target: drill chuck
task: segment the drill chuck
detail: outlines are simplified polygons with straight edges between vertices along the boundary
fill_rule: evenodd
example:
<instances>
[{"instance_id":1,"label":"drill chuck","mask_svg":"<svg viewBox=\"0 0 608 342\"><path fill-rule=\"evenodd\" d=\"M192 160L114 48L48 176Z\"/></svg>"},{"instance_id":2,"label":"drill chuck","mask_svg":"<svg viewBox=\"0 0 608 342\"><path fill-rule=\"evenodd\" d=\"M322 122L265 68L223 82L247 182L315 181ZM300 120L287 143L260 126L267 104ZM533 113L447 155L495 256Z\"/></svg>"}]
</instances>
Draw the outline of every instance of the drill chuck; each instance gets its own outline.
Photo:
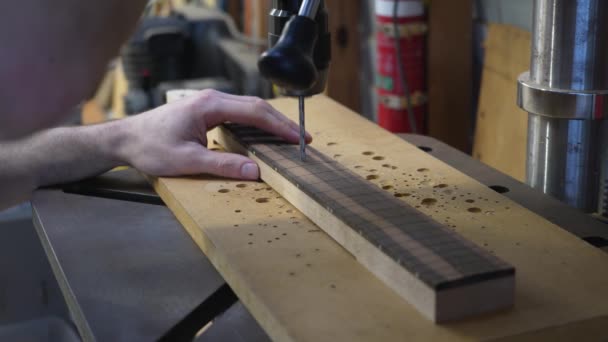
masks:
<instances>
[{"instance_id":1,"label":"drill chuck","mask_svg":"<svg viewBox=\"0 0 608 342\"><path fill-rule=\"evenodd\" d=\"M305 92L314 86L318 76L316 67L313 58L314 49L317 37L317 27L315 22L307 17L299 16L293 16L288 22L285 27L282 35L276 45L264 53L261 57L258 63L258 67L262 75L278 86L294 92Z\"/></svg>"},{"instance_id":2,"label":"drill chuck","mask_svg":"<svg viewBox=\"0 0 608 342\"><path fill-rule=\"evenodd\" d=\"M324 0L316 1L288 0L273 0L273 7L270 13L269 22L269 50L262 55L258 63L261 74L271 80L275 85L279 86L282 94L290 96L311 96L323 92L326 85L331 55L331 37L329 32L328 15ZM316 15L313 20L307 15L313 13L316 8ZM306 4L315 4L315 8L307 9ZM302 6L306 15L299 15Z\"/></svg>"}]
</instances>

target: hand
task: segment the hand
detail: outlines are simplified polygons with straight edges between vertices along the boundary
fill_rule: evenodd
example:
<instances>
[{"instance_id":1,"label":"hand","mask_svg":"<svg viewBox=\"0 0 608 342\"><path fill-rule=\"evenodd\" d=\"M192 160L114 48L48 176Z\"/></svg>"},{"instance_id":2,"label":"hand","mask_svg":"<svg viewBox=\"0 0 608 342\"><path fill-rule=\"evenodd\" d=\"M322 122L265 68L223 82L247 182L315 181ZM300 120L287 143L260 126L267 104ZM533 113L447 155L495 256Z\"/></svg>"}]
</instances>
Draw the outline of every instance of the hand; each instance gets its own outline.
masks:
<instances>
[{"instance_id":1,"label":"hand","mask_svg":"<svg viewBox=\"0 0 608 342\"><path fill-rule=\"evenodd\" d=\"M254 126L279 136L291 143L299 143L299 126L276 110L268 103L258 98L231 95L211 90L206 90L184 99L122 121L129 138L124 142L121 154L130 165L147 174L158 176L170 176L200 174L204 173L233 178L252 180L259 180L259 169L253 160L241 155L212 151L207 149L207 131L227 121ZM313 140L308 132L306 136L307 144Z\"/></svg>"}]
</instances>

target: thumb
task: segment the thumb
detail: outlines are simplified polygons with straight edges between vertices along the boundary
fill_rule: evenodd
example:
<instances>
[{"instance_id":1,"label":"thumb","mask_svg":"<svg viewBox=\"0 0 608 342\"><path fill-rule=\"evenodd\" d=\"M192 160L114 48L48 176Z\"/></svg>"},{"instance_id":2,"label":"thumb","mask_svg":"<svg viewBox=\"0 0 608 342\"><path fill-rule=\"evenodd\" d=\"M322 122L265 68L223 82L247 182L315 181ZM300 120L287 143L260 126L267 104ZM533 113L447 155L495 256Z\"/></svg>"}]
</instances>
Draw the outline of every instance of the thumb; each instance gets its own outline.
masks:
<instances>
[{"instance_id":1,"label":"thumb","mask_svg":"<svg viewBox=\"0 0 608 342\"><path fill-rule=\"evenodd\" d=\"M244 156L236 154L205 150L203 153L199 154L197 165L198 172L211 174L223 177L247 180L258 180L260 176L259 167L254 161Z\"/></svg>"}]
</instances>

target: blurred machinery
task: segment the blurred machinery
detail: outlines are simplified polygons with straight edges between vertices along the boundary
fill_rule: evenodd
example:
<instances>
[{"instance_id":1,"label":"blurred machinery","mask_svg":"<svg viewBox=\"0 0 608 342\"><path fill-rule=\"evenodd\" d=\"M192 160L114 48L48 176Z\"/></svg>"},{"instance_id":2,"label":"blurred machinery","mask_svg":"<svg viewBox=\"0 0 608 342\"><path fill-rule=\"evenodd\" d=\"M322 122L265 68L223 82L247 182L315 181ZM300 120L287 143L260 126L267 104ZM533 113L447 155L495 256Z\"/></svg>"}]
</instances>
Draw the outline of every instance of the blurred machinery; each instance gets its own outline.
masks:
<instances>
[{"instance_id":1,"label":"blurred machinery","mask_svg":"<svg viewBox=\"0 0 608 342\"><path fill-rule=\"evenodd\" d=\"M521 75L519 80L518 105L529 113L527 172L527 183L534 187L588 213L598 213L608 218L608 162L607 143L608 134L606 120L608 114L608 0L536 0L534 4L534 20L530 71Z\"/></svg>"},{"instance_id":2,"label":"blurred machinery","mask_svg":"<svg viewBox=\"0 0 608 342\"><path fill-rule=\"evenodd\" d=\"M210 88L234 94L257 96L268 99L272 94L272 85L260 76L257 66L258 56L264 48L263 43L252 40L241 35L237 30L231 18L222 12L192 5L177 8L167 17L144 17L135 33L123 49L121 55L125 74L130 88L124 99L127 114L139 113L165 103L164 94L170 89L192 89L196 90Z\"/></svg>"}]
</instances>

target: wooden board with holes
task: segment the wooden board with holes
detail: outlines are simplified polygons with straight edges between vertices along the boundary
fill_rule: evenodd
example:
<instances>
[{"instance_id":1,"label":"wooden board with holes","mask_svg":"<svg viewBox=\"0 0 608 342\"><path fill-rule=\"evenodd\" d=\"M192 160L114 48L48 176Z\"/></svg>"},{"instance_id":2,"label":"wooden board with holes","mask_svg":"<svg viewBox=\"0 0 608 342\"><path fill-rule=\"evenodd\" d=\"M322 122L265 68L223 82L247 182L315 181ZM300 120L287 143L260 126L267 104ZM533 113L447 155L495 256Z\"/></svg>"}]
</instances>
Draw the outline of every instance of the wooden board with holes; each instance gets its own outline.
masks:
<instances>
[{"instance_id":1,"label":"wooden board with holes","mask_svg":"<svg viewBox=\"0 0 608 342\"><path fill-rule=\"evenodd\" d=\"M517 283L513 310L440 326L430 321L366 269L345 250L268 186L262 183L216 179L205 176L186 178L161 178L153 181L156 189L186 229L258 321L273 339L280 341L352 341L407 340L418 341L519 340L549 341L573 339L600 340L606 336L605 327L608 322L608 297L604 294L608 285L608 256L572 235L472 179L325 97L319 96L307 101L307 125L315 140L312 146L401 200L450 227L467 239L491 252L517 269ZM297 117L297 100L279 99L271 103L292 119Z\"/></svg>"},{"instance_id":2,"label":"wooden board with holes","mask_svg":"<svg viewBox=\"0 0 608 342\"><path fill-rule=\"evenodd\" d=\"M269 185L334 239L374 274L431 320L442 323L509 308L513 305L514 273L513 267L459 236L448 228L388 193L370 183L335 160L324 155L312 147L308 148L306 161L300 161L299 146L287 144L281 139L255 128L236 124L226 124L219 131L218 142L230 151L245 154L257 162L261 171L261 179Z\"/></svg>"}]
</instances>

